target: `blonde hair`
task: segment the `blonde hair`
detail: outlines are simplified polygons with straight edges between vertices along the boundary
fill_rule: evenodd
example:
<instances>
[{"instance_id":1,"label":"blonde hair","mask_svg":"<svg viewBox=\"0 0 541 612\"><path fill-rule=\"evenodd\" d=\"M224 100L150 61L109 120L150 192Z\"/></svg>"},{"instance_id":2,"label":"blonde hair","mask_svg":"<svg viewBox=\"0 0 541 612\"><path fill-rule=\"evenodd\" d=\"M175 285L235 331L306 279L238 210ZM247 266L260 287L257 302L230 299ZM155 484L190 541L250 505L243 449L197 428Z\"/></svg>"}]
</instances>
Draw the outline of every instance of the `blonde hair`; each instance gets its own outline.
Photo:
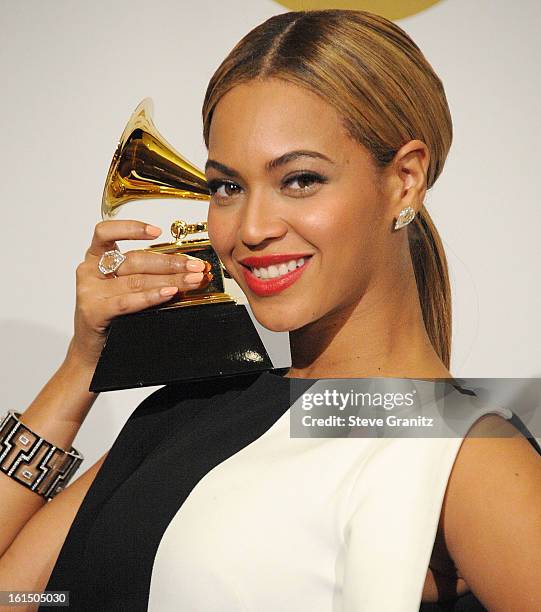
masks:
<instances>
[{"instance_id":1,"label":"blonde hair","mask_svg":"<svg viewBox=\"0 0 541 612\"><path fill-rule=\"evenodd\" d=\"M236 85L255 79L279 78L303 87L317 94L337 110L349 135L371 152L376 167L379 171L390 162L399 148L412 139L419 139L425 143L431 155L427 175L427 190L432 186L440 174L452 141L452 121L442 83L418 47L400 27L383 17L362 10L328 9L324 10L292 11L273 16L253 29L240 40L223 61L210 79L202 108L204 141L208 149L210 127L215 106L224 94ZM451 341L451 295L446 257L440 237L424 205L407 228L410 249L424 322L430 341L443 363L449 368Z\"/></svg>"}]
</instances>

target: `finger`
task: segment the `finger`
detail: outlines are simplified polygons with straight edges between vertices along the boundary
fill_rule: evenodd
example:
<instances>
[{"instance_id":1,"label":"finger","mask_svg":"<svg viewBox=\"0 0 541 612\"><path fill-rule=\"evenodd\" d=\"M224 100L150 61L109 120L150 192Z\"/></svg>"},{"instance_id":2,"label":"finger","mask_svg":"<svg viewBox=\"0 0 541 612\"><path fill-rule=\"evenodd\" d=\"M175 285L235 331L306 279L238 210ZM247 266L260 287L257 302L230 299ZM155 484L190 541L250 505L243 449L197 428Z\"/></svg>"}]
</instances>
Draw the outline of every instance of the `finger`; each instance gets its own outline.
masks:
<instances>
[{"instance_id":1,"label":"finger","mask_svg":"<svg viewBox=\"0 0 541 612\"><path fill-rule=\"evenodd\" d=\"M87 256L101 257L104 252L116 248L116 241L121 240L140 240L144 239L149 240L158 237L161 233L161 229L155 226L136 220L108 220L98 223L95 227L94 232L90 247L87 251Z\"/></svg>"},{"instance_id":2,"label":"finger","mask_svg":"<svg viewBox=\"0 0 541 612\"><path fill-rule=\"evenodd\" d=\"M139 292L156 288L171 286L175 286L182 291L192 290L200 286L202 281L210 276L201 272L185 272L171 275L161 275L135 274L127 276L118 276L110 286L111 290L118 294Z\"/></svg>"},{"instance_id":3,"label":"finger","mask_svg":"<svg viewBox=\"0 0 541 612\"><path fill-rule=\"evenodd\" d=\"M169 286L167 287L156 288L140 292L123 294L114 296L107 299L104 304L106 316L109 320L117 316L137 312L149 307L158 305L167 301L178 292L178 287Z\"/></svg>"},{"instance_id":4,"label":"finger","mask_svg":"<svg viewBox=\"0 0 541 612\"><path fill-rule=\"evenodd\" d=\"M144 274L177 274L183 272L198 272L209 271L211 267L210 263L197 258L178 253L170 254L162 254L150 251L140 250L135 250L124 253L126 259L117 270L117 276L126 276L139 273Z\"/></svg>"}]
</instances>

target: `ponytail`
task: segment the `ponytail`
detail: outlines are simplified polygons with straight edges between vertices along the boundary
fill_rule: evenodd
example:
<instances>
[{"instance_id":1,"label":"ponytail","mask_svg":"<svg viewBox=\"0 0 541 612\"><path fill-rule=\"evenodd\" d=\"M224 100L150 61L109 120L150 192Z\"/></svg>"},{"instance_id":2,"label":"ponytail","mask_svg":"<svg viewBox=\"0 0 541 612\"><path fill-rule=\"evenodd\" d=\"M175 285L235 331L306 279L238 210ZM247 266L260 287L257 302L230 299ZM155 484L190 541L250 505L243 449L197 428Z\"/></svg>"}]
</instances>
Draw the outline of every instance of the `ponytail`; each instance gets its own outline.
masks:
<instances>
[{"instance_id":1,"label":"ponytail","mask_svg":"<svg viewBox=\"0 0 541 612\"><path fill-rule=\"evenodd\" d=\"M426 208L422 207L408 228L408 240L424 322L428 335L433 346L446 368L450 368L451 338L452 328L451 319L451 293L447 261L442 242L437 230Z\"/></svg>"}]
</instances>

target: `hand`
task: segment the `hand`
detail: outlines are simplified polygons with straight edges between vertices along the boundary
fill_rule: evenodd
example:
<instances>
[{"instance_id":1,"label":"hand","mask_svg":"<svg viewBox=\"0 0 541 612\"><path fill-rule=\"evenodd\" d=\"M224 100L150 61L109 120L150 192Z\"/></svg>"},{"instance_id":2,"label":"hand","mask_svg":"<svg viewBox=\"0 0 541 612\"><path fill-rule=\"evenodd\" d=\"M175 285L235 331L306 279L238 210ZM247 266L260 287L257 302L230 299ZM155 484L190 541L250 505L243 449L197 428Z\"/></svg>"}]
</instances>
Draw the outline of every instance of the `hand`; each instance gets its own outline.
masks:
<instances>
[{"instance_id":1,"label":"hand","mask_svg":"<svg viewBox=\"0 0 541 612\"><path fill-rule=\"evenodd\" d=\"M180 254L163 254L141 250L135 250L124 253L126 259L116 271L116 276L102 274L97 267L103 253L117 248L116 240L151 240L162 234L160 228L133 220L110 220L97 223L91 244L86 253L84 261L78 265L76 272L76 304L74 322L74 334L68 352L68 359L75 359L78 364L94 369L105 341L107 328L114 317L134 312L166 302L180 290L192 290L202 286L208 279L204 277L205 262Z\"/></svg>"}]
</instances>

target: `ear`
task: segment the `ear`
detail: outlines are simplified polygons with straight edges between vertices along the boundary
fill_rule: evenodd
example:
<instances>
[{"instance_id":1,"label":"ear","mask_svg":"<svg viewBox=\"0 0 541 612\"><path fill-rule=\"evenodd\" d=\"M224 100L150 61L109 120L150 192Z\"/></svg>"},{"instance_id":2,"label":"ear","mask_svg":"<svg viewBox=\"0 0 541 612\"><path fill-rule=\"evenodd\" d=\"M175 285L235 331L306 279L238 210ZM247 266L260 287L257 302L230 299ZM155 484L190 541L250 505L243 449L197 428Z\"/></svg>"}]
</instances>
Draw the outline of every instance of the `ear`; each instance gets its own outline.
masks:
<instances>
[{"instance_id":1,"label":"ear","mask_svg":"<svg viewBox=\"0 0 541 612\"><path fill-rule=\"evenodd\" d=\"M427 174L430 158L428 149L424 142L416 139L408 142L397 151L391 165L391 191L390 212L395 220L404 208L410 206L418 213L423 204L427 186Z\"/></svg>"}]
</instances>

